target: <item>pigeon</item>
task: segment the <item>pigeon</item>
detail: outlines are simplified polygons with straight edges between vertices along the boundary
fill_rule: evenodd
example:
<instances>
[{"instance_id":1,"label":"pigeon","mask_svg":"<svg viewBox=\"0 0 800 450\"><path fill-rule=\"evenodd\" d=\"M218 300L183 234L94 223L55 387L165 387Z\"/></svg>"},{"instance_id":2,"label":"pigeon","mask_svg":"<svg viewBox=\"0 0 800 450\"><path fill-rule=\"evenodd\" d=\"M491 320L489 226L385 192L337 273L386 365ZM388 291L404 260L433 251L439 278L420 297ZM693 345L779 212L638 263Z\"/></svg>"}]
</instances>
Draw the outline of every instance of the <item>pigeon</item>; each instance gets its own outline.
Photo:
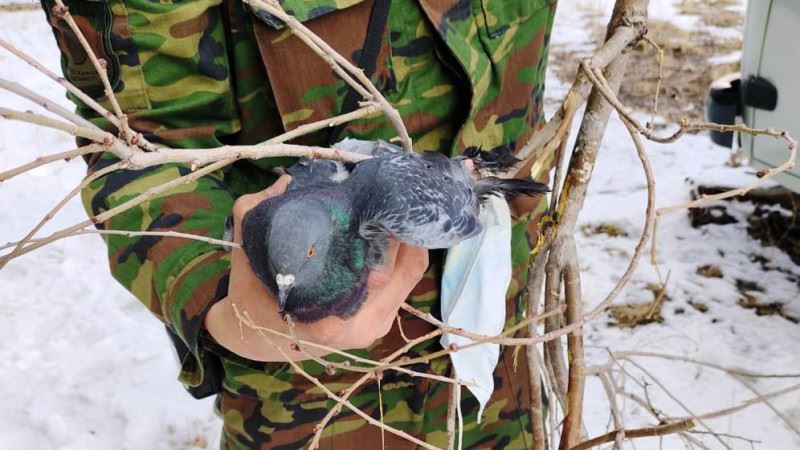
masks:
<instances>
[{"instance_id":1,"label":"pigeon","mask_svg":"<svg viewBox=\"0 0 800 450\"><path fill-rule=\"evenodd\" d=\"M382 265L391 237L410 245L431 249L448 248L481 232L482 226L479 217L482 203L492 196L512 197L548 192L547 186L529 179L502 179L491 176L478 179L473 177L473 168L480 171L505 169L519 162L512 155L469 149L464 155L450 158L438 152L412 153L385 142L348 139L336 145L338 149L372 155L369 159L353 164L329 160L302 159L285 171L293 177L284 194L263 201L244 216L242 227L243 248L257 277L277 299L279 312L297 322L311 323L332 315L345 319L357 312L367 295L367 278L370 271Z\"/></svg>"}]
</instances>

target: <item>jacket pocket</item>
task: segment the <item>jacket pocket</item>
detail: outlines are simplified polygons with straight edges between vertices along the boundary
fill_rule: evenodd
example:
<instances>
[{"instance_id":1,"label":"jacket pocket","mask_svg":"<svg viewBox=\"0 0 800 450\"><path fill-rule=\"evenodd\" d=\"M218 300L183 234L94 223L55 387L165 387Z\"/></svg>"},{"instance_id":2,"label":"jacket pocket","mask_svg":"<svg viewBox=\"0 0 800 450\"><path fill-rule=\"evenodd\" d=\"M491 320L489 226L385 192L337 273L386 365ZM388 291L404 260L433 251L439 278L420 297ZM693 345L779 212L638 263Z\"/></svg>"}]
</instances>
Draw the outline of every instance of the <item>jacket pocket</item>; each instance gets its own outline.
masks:
<instances>
[{"instance_id":1,"label":"jacket pocket","mask_svg":"<svg viewBox=\"0 0 800 450\"><path fill-rule=\"evenodd\" d=\"M61 64L64 75L68 81L92 97L98 98L104 95L102 82L87 53L79 41L77 36L62 17L57 16L54 12L55 2L51 0L44 0L42 4L61 53ZM120 78L119 71L119 60L113 51L111 41L112 19L111 7L108 0L74 1L65 1L65 3L96 56L105 60L107 64L107 75L113 89L119 85Z\"/></svg>"},{"instance_id":2,"label":"jacket pocket","mask_svg":"<svg viewBox=\"0 0 800 450\"><path fill-rule=\"evenodd\" d=\"M108 79L123 110L130 111L149 108L148 98L143 88L143 78L141 73L137 47L133 41L128 23L128 17L125 7L110 0L66 0L64 2L97 58L105 61ZM56 2L52 0L42 0L42 4L60 50L62 70L66 79L91 97L100 100L104 100L105 94L102 82L89 56L66 21L52 12ZM70 94L70 99L82 109L89 111L78 99Z\"/></svg>"},{"instance_id":3,"label":"jacket pocket","mask_svg":"<svg viewBox=\"0 0 800 450\"><path fill-rule=\"evenodd\" d=\"M348 87L331 69L327 63L273 16L256 11L255 36L285 129L290 130L303 124L324 119L340 113ZM286 0L281 2L286 11L293 14L311 30L357 67L366 41L377 37L368 34L373 2L363 0L333 1ZM386 92L392 90L394 77L391 65L391 52L385 26L385 30L371 30L379 33L380 47L375 61L375 71L370 77L379 90ZM321 144L326 142L329 137L315 136L304 142Z\"/></svg>"}]
</instances>

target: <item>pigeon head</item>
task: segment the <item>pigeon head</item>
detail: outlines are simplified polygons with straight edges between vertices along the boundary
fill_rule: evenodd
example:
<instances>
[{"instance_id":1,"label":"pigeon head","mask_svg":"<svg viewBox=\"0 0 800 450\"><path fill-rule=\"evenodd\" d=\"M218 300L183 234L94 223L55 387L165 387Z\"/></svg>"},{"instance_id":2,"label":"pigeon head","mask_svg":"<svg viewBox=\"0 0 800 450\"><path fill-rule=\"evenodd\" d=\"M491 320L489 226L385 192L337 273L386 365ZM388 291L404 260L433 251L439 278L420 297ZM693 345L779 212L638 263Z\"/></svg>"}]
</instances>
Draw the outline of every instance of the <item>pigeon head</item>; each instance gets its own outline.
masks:
<instances>
[{"instance_id":1,"label":"pigeon head","mask_svg":"<svg viewBox=\"0 0 800 450\"><path fill-rule=\"evenodd\" d=\"M294 289L307 290L324 274L326 261L332 245L332 234L336 231L330 211L317 201L309 199L301 199L295 202L287 203L276 209L271 222L269 235L265 236L268 252L268 266L274 276L280 313L285 310L289 296Z\"/></svg>"},{"instance_id":2,"label":"pigeon head","mask_svg":"<svg viewBox=\"0 0 800 450\"><path fill-rule=\"evenodd\" d=\"M305 195L301 191L287 194L264 201L246 214L242 226L244 250L256 275L277 299L279 312L290 316L300 322L308 323L330 315L350 317L358 308L366 295L366 278L368 271L366 262L367 242L351 233L351 210L336 198L319 194Z\"/></svg>"}]
</instances>

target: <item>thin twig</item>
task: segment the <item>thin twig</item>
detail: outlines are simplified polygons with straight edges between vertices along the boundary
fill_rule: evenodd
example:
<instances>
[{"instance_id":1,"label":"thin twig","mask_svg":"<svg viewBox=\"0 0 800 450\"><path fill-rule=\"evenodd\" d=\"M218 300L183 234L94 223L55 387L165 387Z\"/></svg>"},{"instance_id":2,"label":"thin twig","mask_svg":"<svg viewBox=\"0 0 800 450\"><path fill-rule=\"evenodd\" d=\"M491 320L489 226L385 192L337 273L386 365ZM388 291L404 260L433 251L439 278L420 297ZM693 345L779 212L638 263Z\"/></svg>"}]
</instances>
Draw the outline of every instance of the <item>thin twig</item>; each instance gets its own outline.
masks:
<instances>
[{"instance_id":1,"label":"thin twig","mask_svg":"<svg viewBox=\"0 0 800 450\"><path fill-rule=\"evenodd\" d=\"M664 436L665 435L676 433L690 429L696 426L695 421L690 419L679 421L652 427L626 430L615 430L605 434L596 437L570 448L569 450L587 450L605 443L613 441L618 433L623 432L626 438L631 439L646 437Z\"/></svg>"},{"instance_id":2,"label":"thin twig","mask_svg":"<svg viewBox=\"0 0 800 450\"><path fill-rule=\"evenodd\" d=\"M698 424L710 432L721 445L727 449L731 447L718 436L713 434L713 429L701 418L697 415L679 398L673 393L654 375L640 364L632 360L628 360L628 362L639 370L647 377L668 397L673 401L682 409L689 414L689 418L696 420ZM645 390L645 394L647 395L647 390Z\"/></svg>"},{"instance_id":3,"label":"thin twig","mask_svg":"<svg viewBox=\"0 0 800 450\"><path fill-rule=\"evenodd\" d=\"M0 257L0 269L2 269L8 262L16 257L26 253L26 244L43 246L42 245L64 238L72 234L68 233L48 240L44 239L31 242L32 239L43 226L55 217L55 216L70 200L81 192L81 190L97 179L122 167L122 163L115 163L92 173L84 178L81 182L66 195L20 240L14 244L14 249L9 253ZM90 221L83 221L84 225L74 230L75 231L86 228L92 224Z\"/></svg>"},{"instance_id":4,"label":"thin twig","mask_svg":"<svg viewBox=\"0 0 800 450\"><path fill-rule=\"evenodd\" d=\"M0 78L0 88L4 89L14 94L18 95L67 120L79 126L86 128L95 128L99 130L99 127L73 112L61 106L55 102L27 88L19 83Z\"/></svg>"},{"instance_id":5,"label":"thin twig","mask_svg":"<svg viewBox=\"0 0 800 450\"><path fill-rule=\"evenodd\" d=\"M261 330L256 331L264 340L272 345L292 367L296 373L302 376L319 388L329 398L342 404L372 425L376 426L422 447L433 450L442 450L437 447L431 445L403 431L384 424L367 414L346 399L337 395L329 389L315 377L309 374L292 358L284 351L282 347L277 345ZM236 315L240 322L252 322L246 312L242 315L234 303L233 307Z\"/></svg>"},{"instance_id":6,"label":"thin twig","mask_svg":"<svg viewBox=\"0 0 800 450\"><path fill-rule=\"evenodd\" d=\"M612 376L609 372L604 370L597 374L605 391L611 412L611 416L616 430L614 433L614 450L621 450L622 442L625 437L625 426L622 414L617 401L616 389L612 380Z\"/></svg>"},{"instance_id":7,"label":"thin twig","mask_svg":"<svg viewBox=\"0 0 800 450\"><path fill-rule=\"evenodd\" d=\"M115 216L153 198L158 195L181 185L186 184L231 164L234 160L226 159L209 165L189 174L177 178L149 189L140 195L99 214L91 217L87 220L78 223L55 232L42 239L18 249L14 254L0 257L0 268L16 257L26 254L52 242L97 223L102 223Z\"/></svg>"},{"instance_id":8,"label":"thin twig","mask_svg":"<svg viewBox=\"0 0 800 450\"><path fill-rule=\"evenodd\" d=\"M777 373L779 374L753 372L738 368L729 367L682 355L645 351L617 351L612 353L615 358L620 359L628 359L633 356L657 358L674 361L679 361L699 365L716 369L733 375L751 378L800 378L800 373Z\"/></svg>"},{"instance_id":9,"label":"thin twig","mask_svg":"<svg viewBox=\"0 0 800 450\"><path fill-rule=\"evenodd\" d=\"M6 181L20 174L34 169L55 161L64 160L68 161L74 158L93 153L101 152L105 150L100 144L90 144L76 149L39 157L30 162L9 170L0 173L0 182Z\"/></svg>"},{"instance_id":10,"label":"thin twig","mask_svg":"<svg viewBox=\"0 0 800 450\"><path fill-rule=\"evenodd\" d=\"M130 140L134 135L129 128L127 121L127 117L122 111L109 80L107 70L108 61L100 61L78 25L63 2L62 0L55 0L56 7L54 5L52 12L56 17L64 19L73 32L88 57L100 79L104 89L105 96L112 106L115 115L119 120L120 123L118 127L123 138L128 144L132 144Z\"/></svg>"},{"instance_id":11,"label":"thin twig","mask_svg":"<svg viewBox=\"0 0 800 450\"><path fill-rule=\"evenodd\" d=\"M787 426L796 436L800 437L800 427L789 419L786 415L775 407L768 399L764 399L763 403L768 408ZM733 375L733 377L749 390L750 392L759 397L764 396L756 388L752 382L748 381L745 377Z\"/></svg>"},{"instance_id":12,"label":"thin twig","mask_svg":"<svg viewBox=\"0 0 800 450\"><path fill-rule=\"evenodd\" d=\"M51 71L43 65L5 40L0 37L0 46L13 54L59 84L89 107L116 127L120 127L121 125L118 119L108 110L81 90L69 82L64 78Z\"/></svg>"},{"instance_id":13,"label":"thin twig","mask_svg":"<svg viewBox=\"0 0 800 450\"><path fill-rule=\"evenodd\" d=\"M402 347L383 359L381 362L389 362L393 361L404 354L415 345L441 335L443 333L439 328L423 336L412 340L408 342ZM330 409L326 415L316 426L316 431L309 448L314 449L318 447L322 432L327 424L340 412L344 404L343 402L338 402L334 407ZM351 396L365 383L374 377L374 373L368 373L357 380L351 385L345 389L342 395L342 399L347 399Z\"/></svg>"},{"instance_id":14,"label":"thin twig","mask_svg":"<svg viewBox=\"0 0 800 450\"><path fill-rule=\"evenodd\" d=\"M762 403L767 400L800 390L800 383L798 383L782 389L765 394L759 395L747 400L736 406L731 407L698 415L693 415L687 418L691 419L702 420L713 419L729 415L740 411L751 406Z\"/></svg>"},{"instance_id":15,"label":"thin twig","mask_svg":"<svg viewBox=\"0 0 800 450\"><path fill-rule=\"evenodd\" d=\"M19 111L6 108L0 107L0 117L10 120L20 121L44 127L63 131L72 135L85 138L104 145L109 146L109 150L114 150L110 147L115 143L116 139L112 134L97 129L81 127L70 122L66 122L50 118L36 113ZM122 154L121 158L127 157L127 154ZM120 146L115 146L116 149L125 147Z\"/></svg>"}]
</instances>

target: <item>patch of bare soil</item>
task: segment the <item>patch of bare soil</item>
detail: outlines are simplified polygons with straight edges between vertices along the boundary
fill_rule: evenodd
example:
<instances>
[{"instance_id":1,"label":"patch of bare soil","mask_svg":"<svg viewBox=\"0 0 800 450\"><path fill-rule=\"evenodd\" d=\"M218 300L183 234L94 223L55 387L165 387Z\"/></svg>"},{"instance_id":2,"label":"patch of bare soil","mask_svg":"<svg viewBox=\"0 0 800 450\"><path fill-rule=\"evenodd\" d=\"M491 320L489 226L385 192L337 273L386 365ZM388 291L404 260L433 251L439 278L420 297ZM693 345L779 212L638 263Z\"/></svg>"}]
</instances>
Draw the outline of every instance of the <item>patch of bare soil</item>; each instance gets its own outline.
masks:
<instances>
[{"instance_id":1,"label":"patch of bare soil","mask_svg":"<svg viewBox=\"0 0 800 450\"><path fill-rule=\"evenodd\" d=\"M777 247L787 254L795 264L800 264L800 195L781 187L774 187L763 189L756 189L728 201L745 201L753 203L755 207L752 213L747 216L747 232L752 238L760 240L762 245ZM727 212L726 205L717 203L706 207L690 209L688 213L692 226L696 228L709 224L723 225L739 221ZM723 186L701 186L691 193L693 200L702 196L718 194L732 188ZM764 270L773 270L768 267Z\"/></svg>"},{"instance_id":2,"label":"patch of bare soil","mask_svg":"<svg viewBox=\"0 0 800 450\"><path fill-rule=\"evenodd\" d=\"M777 247L784 251L796 264L800 264L800 223L798 219L798 212L800 208L800 196L797 196L798 200L797 207L790 212L777 210L759 205L748 218L748 234L761 241L763 245Z\"/></svg>"},{"instance_id":3,"label":"patch of bare soil","mask_svg":"<svg viewBox=\"0 0 800 450\"><path fill-rule=\"evenodd\" d=\"M689 15L698 16L704 25L725 28L737 28L741 29L743 25L743 18L741 14L733 8L739 4L738 0L705 0L701 1L693 0L681 0L677 6L680 12L685 15Z\"/></svg>"},{"instance_id":4,"label":"patch of bare soil","mask_svg":"<svg viewBox=\"0 0 800 450\"><path fill-rule=\"evenodd\" d=\"M738 305L746 309L752 309L758 316L777 315L782 317L791 322L796 324L800 323L800 318L794 316L786 312L784 308L785 304L782 302L771 302L764 299L759 293L763 293L763 288L754 282L736 279L736 286L742 297L737 301Z\"/></svg>"},{"instance_id":5,"label":"patch of bare soil","mask_svg":"<svg viewBox=\"0 0 800 450\"><path fill-rule=\"evenodd\" d=\"M699 22L704 25L690 30L683 29L653 16L648 25L648 37L663 50L663 62L659 65L659 52L646 42L642 42L633 50L629 59L626 80L622 85L620 97L624 104L635 111L651 113L658 80L662 81L659 91L658 114L672 124L683 118L698 119L702 117L704 103L708 89L713 80L725 74L739 70L739 62L713 63L711 58L724 56L741 49L741 32L733 38L720 35L719 29L742 30L743 18L740 12L730 7L737 2L733 0L682 0L678 9L684 14L698 17ZM590 51L583 52L561 48L552 48L550 62L560 79L569 82L574 79L579 60L589 55ZM602 40L606 26L596 19L595 12L587 11L583 19L586 24L592 28L598 42Z\"/></svg>"},{"instance_id":6,"label":"patch of bare soil","mask_svg":"<svg viewBox=\"0 0 800 450\"><path fill-rule=\"evenodd\" d=\"M628 232L618 224L611 222L599 222L601 223L589 224L584 224L580 229L587 235L591 235L604 234L610 237L628 237Z\"/></svg>"},{"instance_id":7,"label":"patch of bare soil","mask_svg":"<svg viewBox=\"0 0 800 450\"><path fill-rule=\"evenodd\" d=\"M697 268L696 272L697 274L707 278L723 278L723 272L720 266L716 265L704 265Z\"/></svg>"}]
</instances>

